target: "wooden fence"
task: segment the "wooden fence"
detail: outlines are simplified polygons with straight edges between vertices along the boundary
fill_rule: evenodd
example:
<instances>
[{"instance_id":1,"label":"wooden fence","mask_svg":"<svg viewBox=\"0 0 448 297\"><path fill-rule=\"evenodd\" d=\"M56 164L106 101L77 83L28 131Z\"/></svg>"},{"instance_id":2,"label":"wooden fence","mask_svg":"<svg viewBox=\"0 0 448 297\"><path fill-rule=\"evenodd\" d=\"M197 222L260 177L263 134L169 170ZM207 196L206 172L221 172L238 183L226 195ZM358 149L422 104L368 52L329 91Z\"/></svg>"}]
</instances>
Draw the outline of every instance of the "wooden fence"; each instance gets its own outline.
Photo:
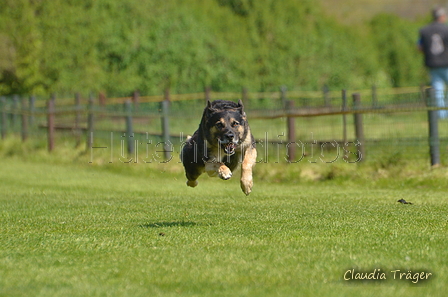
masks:
<instances>
[{"instance_id":1,"label":"wooden fence","mask_svg":"<svg viewBox=\"0 0 448 297\"><path fill-rule=\"evenodd\" d=\"M363 114L370 113L391 113L401 111L427 110L428 114L429 132L428 138L430 147L432 165L440 164L437 110L441 109L435 106L432 92L425 93L420 87L381 90L373 89L358 91L351 93L351 101L347 98L348 91L331 92L327 90L319 92L288 91L284 87L278 92L251 93L244 89L239 93L224 93L212 92L210 88L206 88L203 93L187 94L171 94L167 89L162 96L140 96L139 92L134 92L132 96L117 98L107 98L103 93L95 97L91 95L84 100L78 93L72 98L58 99L54 96L47 100L37 101L35 97L23 98L16 96L10 98L0 97L0 113L1 135L3 140L10 131L21 131L22 140L26 141L30 134L29 129L34 126L36 116L46 116L46 122L39 125L47 130L48 144L48 150L52 152L55 148L56 129L71 129L77 137L77 143L81 143L81 134L86 136L86 148L91 148L93 144L92 136L95 129L95 122L97 117L121 117L125 119L125 126L123 130L128 135L134 134L133 123L135 118L151 116L160 118L162 130L161 136L164 142L170 142L170 107L172 102L198 99L211 100L219 99L234 100L242 99L246 109L250 110L250 119L265 119L286 118L287 142L292 143L296 142L295 117L315 117L333 115L340 115L343 120L343 136L340 142L347 143L347 116L353 116L355 138L364 145ZM391 102L383 103L378 99L385 95L412 94L420 94L419 100L411 102ZM278 102L278 108L259 108L252 106L253 100L260 98ZM139 109L142 103L159 103L158 111L149 113ZM57 119L69 115L73 116L73 123L60 124ZM288 150L288 158L294 161L296 145L289 145ZM104 107L122 105L122 111L107 112ZM135 149L132 139L128 138L127 150L131 155ZM296 102L298 98L306 98L311 104L297 106ZM365 157L365 146L361 144L359 152L360 157Z\"/></svg>"}]
</instances>

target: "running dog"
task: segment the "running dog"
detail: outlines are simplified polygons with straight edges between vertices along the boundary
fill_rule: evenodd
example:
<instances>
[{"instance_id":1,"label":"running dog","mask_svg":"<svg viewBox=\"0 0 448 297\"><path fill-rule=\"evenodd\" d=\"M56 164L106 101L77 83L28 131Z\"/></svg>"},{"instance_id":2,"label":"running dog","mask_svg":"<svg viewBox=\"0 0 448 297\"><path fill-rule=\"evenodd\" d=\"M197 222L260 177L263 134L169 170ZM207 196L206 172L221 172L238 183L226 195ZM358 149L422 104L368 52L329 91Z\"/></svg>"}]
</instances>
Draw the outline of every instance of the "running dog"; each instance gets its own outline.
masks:
<instances>
[{"instance_id":1,"label":"running dog","mask_svg":"<svg viewBox=\"0 0 448 297\"><path fill-rule=\"evenodd\" d=\"M198 129L192 136L187 138L181 153L181 158L186 174L188 186L195 187L198 185L197 178L205 171L210 176L219 176L222 180L227 180L231 178L234 171L241 162L241 174L240 185L243 192L247 195L251 193L253 185L252 169L255 164L257 155L254 138L250 130L241 100L237 103L223 100L217 100L212 102L208 101L203 113L202 119Z\"/></svg>"}]
</instances>

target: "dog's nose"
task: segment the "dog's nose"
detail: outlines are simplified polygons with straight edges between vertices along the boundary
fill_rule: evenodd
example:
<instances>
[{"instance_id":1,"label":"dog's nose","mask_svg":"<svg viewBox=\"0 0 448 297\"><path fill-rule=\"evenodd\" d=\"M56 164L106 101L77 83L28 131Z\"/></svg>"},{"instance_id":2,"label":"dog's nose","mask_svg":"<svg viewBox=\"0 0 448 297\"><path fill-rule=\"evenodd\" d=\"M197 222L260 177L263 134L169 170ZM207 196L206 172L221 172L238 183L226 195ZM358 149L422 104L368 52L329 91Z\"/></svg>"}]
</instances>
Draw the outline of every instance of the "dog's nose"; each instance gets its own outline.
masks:
<instances>
[{"instance_id":1,"label":"dog's nose","mask_svg":"<svg viewBox=\"0 0 448 297\"><path fill-rule=\"evenodd\" d=\"M230 139L233 139L234 138L234 134L232 132L228 132L227 134L226 132L226 137Z\"/></svg>"}]
</instances>

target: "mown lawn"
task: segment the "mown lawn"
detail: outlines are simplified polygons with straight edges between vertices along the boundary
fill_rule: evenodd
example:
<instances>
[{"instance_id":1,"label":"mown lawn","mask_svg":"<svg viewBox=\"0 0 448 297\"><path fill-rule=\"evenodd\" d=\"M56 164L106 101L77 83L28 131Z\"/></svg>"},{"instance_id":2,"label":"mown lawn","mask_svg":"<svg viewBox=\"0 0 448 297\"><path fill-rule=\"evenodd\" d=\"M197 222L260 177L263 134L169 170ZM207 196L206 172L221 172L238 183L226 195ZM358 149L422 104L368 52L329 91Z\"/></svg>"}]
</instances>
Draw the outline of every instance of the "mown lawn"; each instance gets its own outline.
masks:
<instances>
[{"instance_id":1,"label":"mown lawn","mask_svg":"<svg viewBox=\"0 0 448 297\"><path fill-rule=\"evenodd\" d=\"M404 185L400 182L375 183L354 181L299 182L272 183L268 181L258 182L256 176L254 192L248 198L240 192L238 180L222 181L202 176L196 189L186 188L182 170L165 170L160 166L138 164L133 167L114 165L90 165L86 162L60 162L24 161L17 157L0 159L0 296L445 296L448 280L448 236L447 227L448 211L445 188L440 187ZM386 281L344 281L344 273L350 269L369 273L379 269L386 274ZM409 280L393 279L392 270L433 273L429 279L414 284ZM412 205L396 203L399 198L411 201ZM277 166L271 163L258 166Z\"/></svg>"}]
</instances>

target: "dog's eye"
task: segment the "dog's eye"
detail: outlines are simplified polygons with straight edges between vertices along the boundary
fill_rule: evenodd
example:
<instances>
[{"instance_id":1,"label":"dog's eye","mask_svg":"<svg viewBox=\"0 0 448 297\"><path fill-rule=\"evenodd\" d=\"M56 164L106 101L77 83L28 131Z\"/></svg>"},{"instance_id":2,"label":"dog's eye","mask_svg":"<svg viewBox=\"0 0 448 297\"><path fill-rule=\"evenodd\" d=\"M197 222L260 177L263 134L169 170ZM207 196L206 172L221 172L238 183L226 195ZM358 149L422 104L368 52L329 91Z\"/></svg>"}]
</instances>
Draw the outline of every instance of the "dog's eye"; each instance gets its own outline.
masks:
<instances>
[{"instance_id":1,"label":"dog's eye","mask_svg":"<svg viewBox=\"0 0 448 297\"><path fill-rule=\"evenodd\" d=\"M218 122L214 125L219 129L222 129L224 126L222 122Z\"/></svg>"},{"instance_id":2,"label":"dog's eye","mask_svg":"<svg viewBox=\"0 0 448 297\"><path fill-rule=\"evenodd\" d=\"M240 125L239 122L236 121L232 123L232 127L236 127Z\"/></svg>"}]
</instances>

